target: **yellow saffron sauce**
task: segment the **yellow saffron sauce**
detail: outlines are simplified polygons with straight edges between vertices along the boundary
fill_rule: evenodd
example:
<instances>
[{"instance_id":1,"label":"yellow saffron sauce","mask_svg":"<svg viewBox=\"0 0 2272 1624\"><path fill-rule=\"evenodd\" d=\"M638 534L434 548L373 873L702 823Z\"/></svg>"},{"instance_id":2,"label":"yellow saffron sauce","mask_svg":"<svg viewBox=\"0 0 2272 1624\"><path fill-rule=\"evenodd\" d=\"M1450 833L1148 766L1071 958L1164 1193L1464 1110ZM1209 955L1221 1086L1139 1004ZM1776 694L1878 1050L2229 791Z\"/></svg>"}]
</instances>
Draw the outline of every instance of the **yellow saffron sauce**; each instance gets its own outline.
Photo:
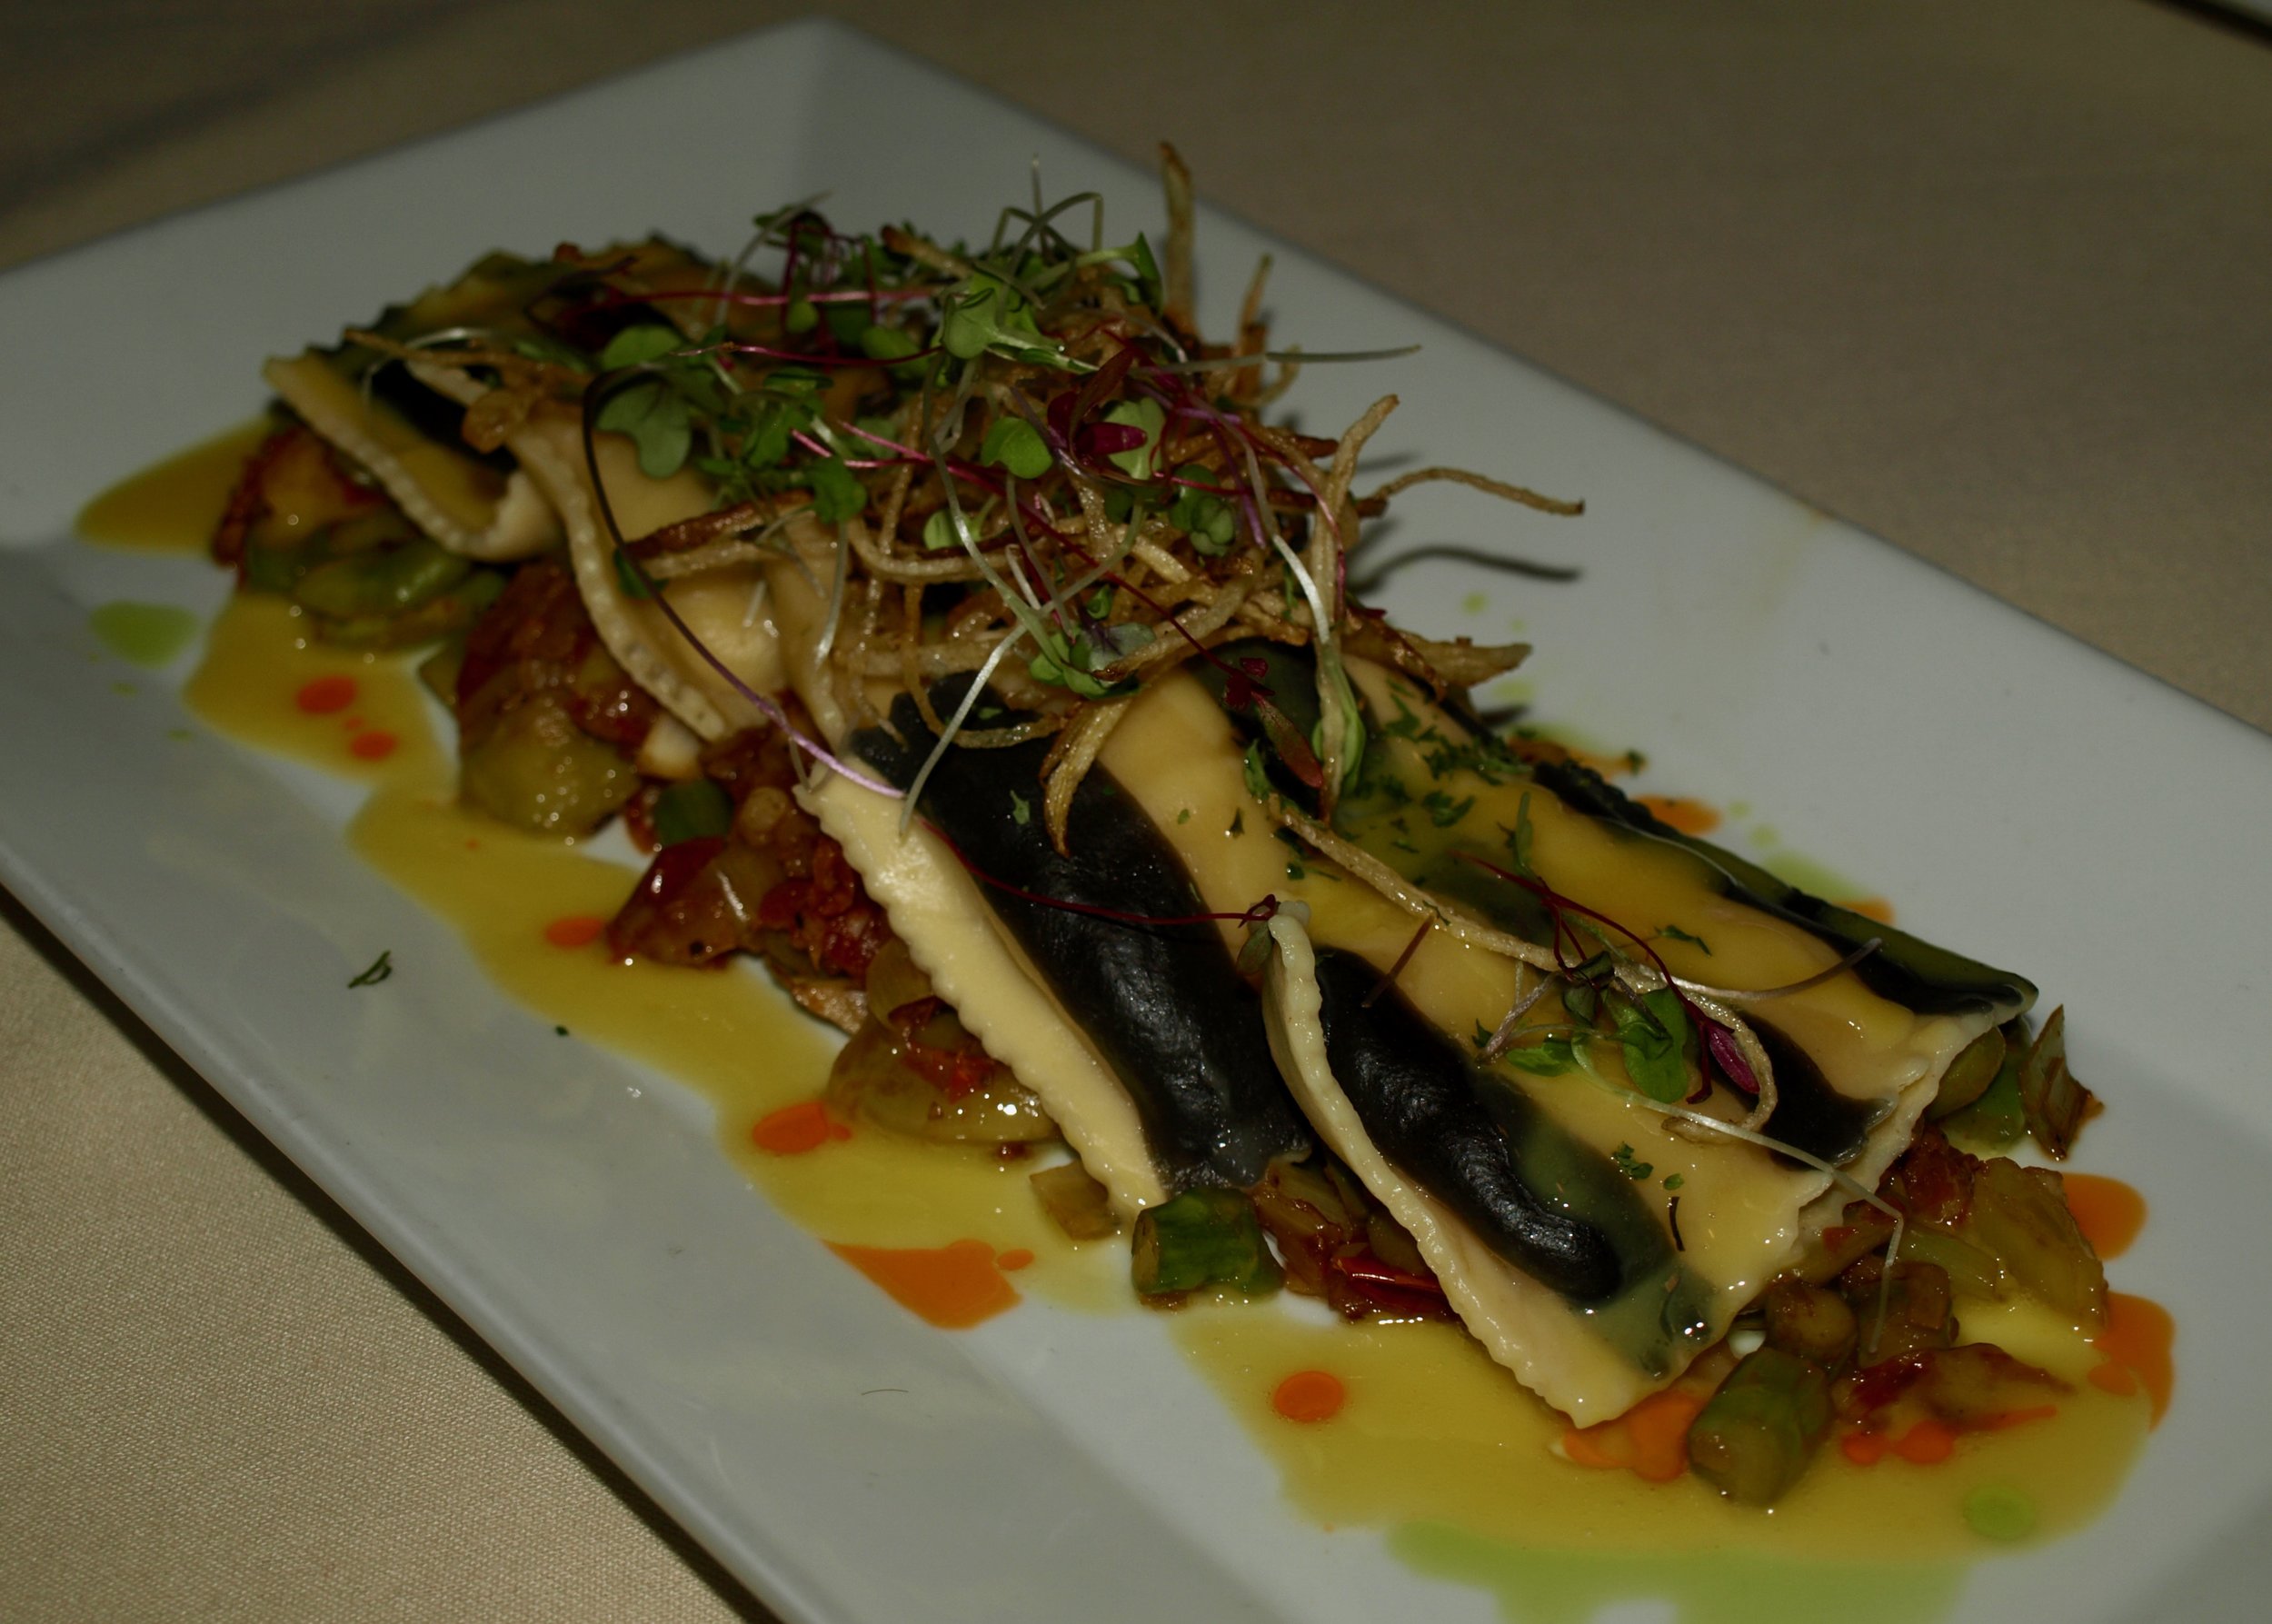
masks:
<instances>
[{"instance_id":1,"label":"yellow saffron sauce","mask_svg":"<svg viewBox=\"0 0 2272 1624\"><path fill-rule=\"evenodd\" d=\"M1860 1621L1931 1619L1953 1601L1969 1561L2078 1529L2108 1503L2142 1444L2157 1407L2149 1390L2091 1376L2103 1360L2079 1334L2028 1308L1959 1300L1966 1331L2053 1371L2068 1384L2054 1417L1959 1439L1947 1460L1925 1466L1890 1456L1864 1467L1829 1444L1806 1480L1769 1513L1728 1505L1687 1475L1660 1482L1565 1459L1566 1420L1533 1399L1457 1327L1433 1323L1342 1325L1305 1304L1199 1303L1172 1317L1171 1333L1248 1433L1278 1466L1290 1503L1323 1526L1384 1529L1391 1549L1420 1573L1491 1590L1510 1619L1575 1624L1612 1602L1660 1598L1688 1624L1837 1616ZM237 595L219 613L184 699L200 718L230 737L366 783L370 795L348 832L355 852L453 926L498 987L581 1040L639 1060L698 1091L715 1105L720 1146L775 1205L913 1311L952 1325L1012 1308L1024 1291L1079 1308L1134 1308L1122 1240L1071 1243L1043 1213L1026 1180L1041 1161L913 1141L832 1118L818 1099L837 1040L746 965L710 972L615 961L591 924L615 912L633 877L623 862L505 828L456 805L453 759L410 659L324 648L281 599ZM185 552L203 544L255 429L214 440L101 496L81 518L89 541ZM1335 1401L1290 1404L1287 1393L1326 1391Z\"/></svg>"}]
</instances>

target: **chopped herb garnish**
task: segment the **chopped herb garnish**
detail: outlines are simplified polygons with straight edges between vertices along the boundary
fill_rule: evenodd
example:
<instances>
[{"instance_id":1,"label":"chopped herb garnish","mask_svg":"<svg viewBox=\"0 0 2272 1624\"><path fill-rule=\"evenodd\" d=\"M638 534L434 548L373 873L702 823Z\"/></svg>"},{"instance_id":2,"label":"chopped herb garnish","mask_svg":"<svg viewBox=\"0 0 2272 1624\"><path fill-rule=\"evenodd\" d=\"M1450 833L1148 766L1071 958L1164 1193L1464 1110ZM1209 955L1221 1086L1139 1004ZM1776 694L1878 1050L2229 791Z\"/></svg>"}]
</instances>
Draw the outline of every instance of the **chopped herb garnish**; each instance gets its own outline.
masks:
<instances>
[{"instance_id":1,"label":"chopped herb garnish","mask_svg":"<svg viewBox=\"0 0 2272 1624\"><path fill-rule=\"evenodd\" d=\"M1667 1176L1661 1182L1661 1187L1668 1191L1679 1191L1685 1183L1684 1175L1674 1173Z\"/></svg>"},{"instance_id":2,"label":"chopped herb garnish","mask_svg":"<svg viewBox=\"0 0 2272 1624\"><path fill-rule=\"evenodd\" d=\"M1702 938L1669 923L1661 929L1660 934L1666 938L1689 943L1695 946L1707 955L1710 955L1712 951L1708 942Z\"/></svg>"},{"instance_id":3,"label":"chopped herb garnish","mask_svg":"<svg viewBox=\"0 0 2272 1624\"><path fill-rule=\"evenodd\" d=\"M374 985L388 980L392 976L391 950L382 951L371 965L345 984L351 989Z\"/></svg>"},{"instance_id":4,"label":"chopped herb garnish","mask_svg":"<svg viewBox=\"0 0 2272 1624\"><path fill-rule=\"evenodd\" d=\"M1611 1160L1618 1171L1629 1179L1637 1181L1646 1181L1653 1175L1653 1163L1639 1161L1633 1149L1629 1143L1620 1143L1611 1154Z\"/></svg>"},{"instance_id":5,"label":"chopped herb garnish","mask_svg":"<svg viewBox=\"0 0 2272 1624\"><path fill-rule=\"evenodd\" d=\"M1186 807L1180 810L1177 819L1179 824L1188 823L1192 815L1192 809Z\"/></svg>"},{"instance_id":6,"label":"chopped herb garnish","mask_svg":"<svg viewBox=\"0 0 2272 1624\"><path fill-rule=\"evenodd\" d=\"M1013 790L1010 795L1013 822L1021 826L1030 825L1031 821L1031 805L1025 797Z\"/></svg>"},{"instance_id":7,"label":"chopped herb garnish","mask_svg":"<svg viewBox=\"0 0 2272 1624\"><path fill-rule=\"evenodd\" d=\"M1422 798L1420 804L1427 810L1434 825L1439 828L1448 828L1459 823L1476 804L1476 796L1470 795L1456 802L1444 791L1435 791Z\"/></svg>"},{"instance_id":8,"label":"chopped herb garnish","mask_svg":"<svg viewBox=\"0 0 2272 1624\"><path fill-rule=\"evenodd\" d=\"M1512 827L1505 830L1506 842L1511 855L1513 867L1516 872L1526 877L1535 877L1531 859L1533 830L1530 815L1530 792L1526 790L1519 800L1516 822Z\"/></svg>"},{"instance_id":9,"label":"chopped herb garnish","mask_svg":"<svg viewBox=\"0 0 2272 1624\"><path fill-rule=\"evenodd\" d=\"M1228 833L1232 836L1239 836L1243 834L1243 809L1235 809L1228 829Z\"/></svg>"},{"instance_id":10,"label":"chopped herb garnish","mask_svg":"<svg viewBox=\"0 0 2272 1624\"><path fill-rule=\"evenodd\" d=\"M1249 743L1243 757L1243 777L1247 792L1259 802L1267 802L1272 797L1260 742Z\"/></svg>"}]
</instances>

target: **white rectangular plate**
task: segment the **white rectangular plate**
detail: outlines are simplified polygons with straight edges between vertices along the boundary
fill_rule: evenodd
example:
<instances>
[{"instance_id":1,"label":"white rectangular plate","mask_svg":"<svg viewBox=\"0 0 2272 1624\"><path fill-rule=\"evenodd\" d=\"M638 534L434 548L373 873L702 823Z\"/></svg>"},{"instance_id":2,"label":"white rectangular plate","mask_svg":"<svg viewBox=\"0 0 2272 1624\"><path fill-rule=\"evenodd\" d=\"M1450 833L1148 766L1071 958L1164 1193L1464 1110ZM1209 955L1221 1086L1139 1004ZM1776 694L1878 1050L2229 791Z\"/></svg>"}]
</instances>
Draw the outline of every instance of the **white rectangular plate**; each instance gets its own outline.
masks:
<instances>
[{"instance_id":1,"label":"white rectangular plate","mask_svg":"<svg viewBox=\"0 0 2272 1624\"><path fill-rule=\"evenodd\" d=\"M347 792L204 733L180 741L179 667L129 702L89 657L88 607L119 596L213 608L226 583L200 563L101 553L66 539L73 513L104 485L259 408L256 366L503 244L527 252L660 231L730 252L756 208L822 192L842 224L902 219L982 235L1038 155L1051 194L1094 186L1118 228L1158 227L1151 177L844 29L805 24L712 49L454 135L123 235L0 277L14 373L0 408L0 876L176 1049L770 1602L794 1621L1487 1619L1486 1596L1413 1577L1368 1531L1320 1532L1280 1506L1275 1474L1153 1326L1023 1308L968 1334L928 1330L769 1208L718 1153L703 1103L625 1063L579 1049L571 1090L550 1029L483 983L450 932L354 861L341 842ZM1340 425L1383 386L1404 395L1380 451L1487 469L1589 501L1584 520L1555 523L1455 493L1409 502L1388 550L1454 540L1584 563L1578 585L1531 587L1435 563L1400 574L1390 606L1420 630L1503 636L1519 615L1541 650L1527 674L1552 716L1650 753L1649 784L1769 810L1780 840L1900 900L1905 924L2028 974L2069 1007L2077 1069L2112 1101L2089 1158L2149 1191L2156 1217L2118 1278L2169 1305L2180 1323L2178 1400L2115 1510L2085 1537L1975 1569L1958 1617L2253 1616L2272 1567L2252 1533L2272 1501L2272 1417L2259 1369L2272 1262L2259 1227L2272 1119L2262 1033L2272 908L2272 742L1647 426L1231 219L1201 212L1209 324L1219 331L1257 253L1274 252L1277 333L1317 349L1424 344L1388 373L1315 368L1295 398L1310 426ZM411 967L386 1001L329 996L377 942Z\"/></svg>"}]
</instances>

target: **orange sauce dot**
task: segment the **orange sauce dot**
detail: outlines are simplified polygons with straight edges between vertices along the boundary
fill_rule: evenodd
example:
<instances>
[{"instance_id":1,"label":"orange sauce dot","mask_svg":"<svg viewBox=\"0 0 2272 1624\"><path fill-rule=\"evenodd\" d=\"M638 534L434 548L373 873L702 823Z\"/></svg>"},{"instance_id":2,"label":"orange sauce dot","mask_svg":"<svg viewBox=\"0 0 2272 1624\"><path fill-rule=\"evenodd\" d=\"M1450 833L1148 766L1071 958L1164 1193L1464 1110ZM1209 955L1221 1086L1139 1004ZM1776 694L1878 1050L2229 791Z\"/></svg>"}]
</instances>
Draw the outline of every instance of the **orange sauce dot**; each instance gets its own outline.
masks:
<instances>
[{"instance_id":1,"label":"orange sauce dot","mask_svg":"<svg viewBox=\"0 0 2272 1624\"><path fill-rule=\"evenodd\" d=\"M1890 902L1881 897L1873 896L1848 900L1838 904L1848 911L1888 925L1895 923L1895 909Z\"/></svg>"},{"instance_id":2,"label":"orange sauce dot","mask_svg":"<svg viewBox=\"0 0 2272 1624\"><path fill-rule=\"evenodd\" d=\"M1876 1465L1887 1452L1888 1442L1883 1434L1864 1431L1848 1434L1840 1440L1840 1451L1848 1460L1858 1466L1868 1467Z\"/></svg>"},{"instance_id":3,"label":"orange sauce dot","mask_svg":"<svg viewBox=\"0 0 2272 1624\"><path fill-rule=\"evenodd\" d=\"M1688 1469L1687 1434L1706 1400L1696 1393L1676 1389L1651 1395L1622 1416L1590 1428L1568 1430L1560 1441L1565 1457L1579 1464L1597 1468L1627 1468L1649 1482L1665 1482L1679 1477Z\"/></svg>"},{"instance_id":4,"label":"orange sauce dot","mask_svg":"<svg viewBox=\"0 0 2272 1624\"><path fill-rule=\"evenodd\" d=\"M2143 1227L2147 1213L2144 1198L2136 1189L2118 1180L2093 1174L2068 1172L2062 1177L2067 1202L2084 1235L2102 1260L2118 1257L2129 1248Z\"/></svg>"},{"instance_id":5,"label":"orange sauce dot","mask_svg":"<svg viewBox=\"0 0 2272 1624\"><path fill-rule=\"evenodd\" d=\"M776 1155L803 1154L821 1148L823 1144L850 1138L850 1129L830 1117L822 1101L812 1100L783 1107L762 1118L753 1127L751 1138L759 1148Z\"/></svg>"},{"instance_id":6,"label":"orange sauce dot","mask_svg":"<svg viewBox=\"0 0 2272 1624\"><path fill-rule=\"evenodd\" d=\"M382 730L372 730L358 733L352 738L348 747L351 754L364 761L380 761L393 753L398 746L399 741L394 733Z\"/></svg>"},{"instance_id":7,"label":"orange sauce dot","mask_svg":"<svg viewBox=\"0 0 2272 1624\"><path fill-rule=\"evenodd\" d=\"M1035 1254L1030 1250L1019 1248L1002 1251L996 1259L997 1267L1006 1271L1014 1271L1027 1268L1036 1260Z\"/></svg>"},{"instance_id":8,"label":"orange sauce dot","mask_svg":"<svg viewBox=\"0 0 2272 1624\"><path fill-rule=\"evenodd\" d=\"M1893 1443L1893 1450L1903 1460L1918 1465L1938 1464L1948 1460L1953 1452L1956 1435L1950 1427L1937 1419L1928 1418L1918 1421Z\"/></svg>"},{"instance_id":9,"label":"orange sauce dot","mask_svg":"<svg viewBox=\"0 0 2272 1624\"><path fill-rule=\"evenodd\" d=\"M2147 1299L2118 1292L2109 1292L2108 1328L2091 1342L2106 1360L2088 1374L2093 1384L2118 1396L2128 1396L2143 1387L2152 1404L2152 1424L2157 1425L2168 1408L2174 1386L2174 1321L2167 1310Z\"/></svg>"},{"instance_id":10,"label":"orange sauce dot","mask_svg":"<svg viewBox=\"0 0 2272 1624\"><path fill-rule=\"evenodd\" d=\"M934 1326L948 1329L966 1329L1014 1307L1021 1298L998 1269L993 1248L982 1240L965 1239L939 1249L885 1249L828 1243L831 1250L862 1273L901 1305Z\"/></svg>"},{"instance_id":11,"label":"orange sauce dot","mask_svg":"<svg viewBox=\"0 0 2272 1624\"><path fill-rule=\"evenodd\" d=\"M596 916L571 915L553 920L544 927L543 937L552 945L565 949L582 948L597 940L604 929L605 922Z\"/></svg>"},{"instance_id":12,"label":"orange sauce dot","mask_svg":"<svg viewBox=\"0 0 2272 1624\"><path fill-rule=\"evenodd\" d=\"M1286 1419L1301 1423L1315 1423L1329 1420L1339 1413L1346 1402L1346 1389L1339 1378L1324 1370L1310 1370L1294 1372L1280 1381L1273 1391L1271 1402L1276 1412Z\"/></svg>"},{"instance_id":13,"label":"orange sauce dot","mask_svg":"<svg viewBox=\"0 0 2272 1624\"><path fill-rule=\"evenodd\" d=\"M1638 796L1639 802L1659 820L1679 832L1693 836L1704 836L1718 828L1723 820L1719 812L1707 802L1689 798L1655 795Z\"/></svg>"},{"instance_id":14,"label":"orange sauce dot","mask_svg":"<svg viewBox=\"0 0 2272 1624\"><path fill-rule=\"evenodd\" d=\"M354 702L357 692L357 685L354 677L334 674L314 678L304 684L295 692L294 702L299 710L308 714L326 714L342 711Z\"/></svg>"}]
</instances>

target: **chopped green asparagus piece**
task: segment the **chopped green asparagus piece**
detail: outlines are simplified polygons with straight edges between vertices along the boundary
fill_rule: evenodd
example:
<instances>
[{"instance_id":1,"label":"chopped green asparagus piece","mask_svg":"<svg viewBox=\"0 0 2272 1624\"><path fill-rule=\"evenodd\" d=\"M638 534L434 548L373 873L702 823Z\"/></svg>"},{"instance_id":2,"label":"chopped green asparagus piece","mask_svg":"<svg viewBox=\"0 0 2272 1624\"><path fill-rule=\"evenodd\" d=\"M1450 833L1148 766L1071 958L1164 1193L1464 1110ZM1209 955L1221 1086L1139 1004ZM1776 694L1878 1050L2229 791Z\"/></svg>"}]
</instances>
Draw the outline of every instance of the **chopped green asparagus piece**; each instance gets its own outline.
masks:
<instances>
[{"instance_id":1,"label":"chopped green asparagus piece","mask_svg":"<svg viewBox=\"0 0 2272 1624\"><path fill-rule=\"evenodd\" d=\"M1690 1426L1688 1441L1691 1470L1726 1497L1747 1505L1769 1505L1799 1479L1828 1430L1832 1414L1829 1378L1821 1367L1798 1355L1769 1346L1756 1350L1737 1366Z\"/></svg>"},{"instance_id":2,"label":"chopped green asparagus piece","mask_svg":"<svg viewBox=\"0 0 2272 1624\"><path fill-rule=\"evenodd\" d=\"M471 561L423 536L384 550L351 553L320 563L297 579L290 590L294 602L311 612L340 620L399 613L437 597L464 579L473 571Z\"/></svg>"},{"instance_id":3,"label":"chopped green asparagus piece","mask_svg":"<svg viewBox=\"0 0 2272 1624\"><path fill-rule=\"evenodd\" d=\"M653 806L653 825L659 846L669 847L692 839L722 836L732 827L734 810L732 799L722 786L709 778L701 778L671 785L660 792Z\"/></svg>"},{"instance_id":4,"label":"chopped green asparagus piece","mask_svg":"<svg viewBox=\"0 0 2272 1624\"><path fill-rule=\"evenodd\" d=\"M1149 1297L1185 1293L1211 1285L1224 1285L1251 1294L1275 1290L1282 1282L1282 1271L1268 1247L1250 1198L1241 1191L1221 1187L1195 1188L1143 1212L1136 1220L1132 1245L1132 1277L1139 1294Z\"/></svg>"},{"instance_id":5,"label":"chopped green asparagus piece","mask_svg":"<svg viewBox=\"0 0 2272 1624\"><path fill-rule=\"evenodd\" d=\"M401 648L431 642L463 632L503 593L503 573L487 569L473 572L443 593L404 611L336 619L319 614L313 617L316 634L320 641L337 646L376 650Z\"/></svg>"}]
</instances>

